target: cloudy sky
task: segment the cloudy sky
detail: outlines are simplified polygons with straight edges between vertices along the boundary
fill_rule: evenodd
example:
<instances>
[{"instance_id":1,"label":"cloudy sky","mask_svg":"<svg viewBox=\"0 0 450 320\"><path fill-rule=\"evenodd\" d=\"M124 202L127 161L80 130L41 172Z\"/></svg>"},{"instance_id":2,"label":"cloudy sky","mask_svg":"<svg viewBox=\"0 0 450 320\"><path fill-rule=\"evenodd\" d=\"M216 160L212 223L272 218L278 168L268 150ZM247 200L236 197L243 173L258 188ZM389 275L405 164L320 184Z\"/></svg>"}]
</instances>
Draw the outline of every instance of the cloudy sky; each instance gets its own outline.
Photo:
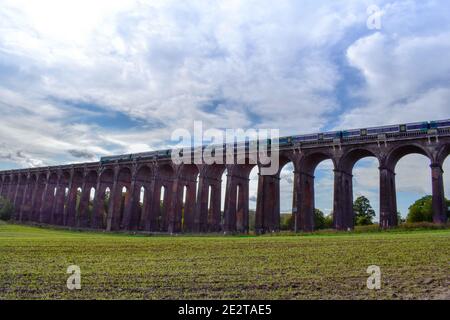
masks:
<instances>
[{"instance_id":1,"label":"cloudy sky","mask_svg":"<svg viewBox=\"0 0 450 320\"><path fill-rule=\"evenodd\" d=\"M406 1L346 1L288 0L223 1L39 0L0 0L0 169L19 168L96 160L103 155L153 150L170 146L169 138L175 128L191 129L194 120L202 120L205 128L280 128L282 136L327 130L450 118L449 106L450 96L450 18L450 2L444 0ZM404 215L413 200L430 192L430 174L427 161L423 157L411 155L401 160L397 169L399 206ZM355 169L355 195L366 194L377 209L378 204L378 179L376 162L369 159L360 161ZM332 173L330 163L323 162L316 171L317 207L329 212L332 199ZM371 4L381 8L381 30L372 30L367 27L367 9ZM283 210L290 209L291 172L288 166L283 172ZM449 197L450 164L447 160L445 178ZM256 182L252 180L252 193L254 197Z\"/></svg>"}]
</instances>

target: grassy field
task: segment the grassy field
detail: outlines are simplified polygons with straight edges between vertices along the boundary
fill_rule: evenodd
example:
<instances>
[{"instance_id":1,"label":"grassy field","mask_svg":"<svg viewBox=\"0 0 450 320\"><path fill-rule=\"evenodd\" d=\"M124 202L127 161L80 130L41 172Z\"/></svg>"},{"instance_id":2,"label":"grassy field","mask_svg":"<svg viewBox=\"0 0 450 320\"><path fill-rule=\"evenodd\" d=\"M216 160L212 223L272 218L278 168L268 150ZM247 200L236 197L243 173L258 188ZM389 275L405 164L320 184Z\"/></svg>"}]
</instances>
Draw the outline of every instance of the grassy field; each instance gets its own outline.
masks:
<instances>
[{"instance_id":1,"label":"grassy field","mask_svg":"<svg viewBox=\"0 0 450 320\"><path fill-rule=\"evenodd\" d=\"M0 299L212 299L346 299L384 299L449 298L450 270L450 230L363 233L296 236L225 237L189 236L139 236L68 231L0 223ZM379 265L382 272L382 288L376 291L366 289L367 271L369 265ZM71 291L66 288L67 267L73 264L81 267L82 289Z\"/></svg>"}]
</instances>

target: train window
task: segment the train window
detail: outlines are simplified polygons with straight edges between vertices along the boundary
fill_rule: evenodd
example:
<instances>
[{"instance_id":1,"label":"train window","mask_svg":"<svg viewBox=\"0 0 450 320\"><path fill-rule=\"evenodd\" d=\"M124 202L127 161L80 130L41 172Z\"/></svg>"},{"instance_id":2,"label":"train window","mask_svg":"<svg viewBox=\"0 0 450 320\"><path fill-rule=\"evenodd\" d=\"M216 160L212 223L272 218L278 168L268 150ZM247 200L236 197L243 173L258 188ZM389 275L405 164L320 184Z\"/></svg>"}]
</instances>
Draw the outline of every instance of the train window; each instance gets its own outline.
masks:
<instances>
[{"instance_id":1,"label":"train window","mask_svg":"<svg viewBox=\"0 0 450 320\"><path fill-rule=\"evenodd\" d=\"M323 140L324 136L323 133L319 133L321 134L318 134L318 138L319 140Z\"/></svg>"},{"instance_id":2,"label":"train window","mask_svg":"<svg viewBox=\"0 0 450 320\"><path fill-rule=\"evenodd\" d=\"M361 136L366 136L367 134L367 129L361 129L361 133L360 131Z\"/></svg>"},{"instance_id":3,"label":"train window","mask_svg":"<svg viewBox=\"0 0 450 320\"><path fill-rule=\"evenodd\" d=\"M406 132L406 125L400 125L400 132Z\"/></svg>"}]
</instances>

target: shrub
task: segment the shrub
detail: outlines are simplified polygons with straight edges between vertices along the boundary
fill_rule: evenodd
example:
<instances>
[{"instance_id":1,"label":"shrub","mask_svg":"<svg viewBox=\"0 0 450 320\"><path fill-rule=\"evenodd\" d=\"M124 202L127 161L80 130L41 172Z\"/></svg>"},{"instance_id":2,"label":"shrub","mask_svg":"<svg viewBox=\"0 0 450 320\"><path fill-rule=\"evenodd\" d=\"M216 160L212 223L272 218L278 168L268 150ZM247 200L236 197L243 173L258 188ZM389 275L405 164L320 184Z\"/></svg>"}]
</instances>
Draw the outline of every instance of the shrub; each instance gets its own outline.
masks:
<instances>
[{"instance_id":1,"label":"shrub","mask_svg":"<svg viewBox=\"0 0 450 320\"><path fill-rule=\"evenodd\" d=\"M2 220L7 221L11 219L14 209L12 203L7 199L0 197L0 220Z\"/></svg>"}]
</instances>

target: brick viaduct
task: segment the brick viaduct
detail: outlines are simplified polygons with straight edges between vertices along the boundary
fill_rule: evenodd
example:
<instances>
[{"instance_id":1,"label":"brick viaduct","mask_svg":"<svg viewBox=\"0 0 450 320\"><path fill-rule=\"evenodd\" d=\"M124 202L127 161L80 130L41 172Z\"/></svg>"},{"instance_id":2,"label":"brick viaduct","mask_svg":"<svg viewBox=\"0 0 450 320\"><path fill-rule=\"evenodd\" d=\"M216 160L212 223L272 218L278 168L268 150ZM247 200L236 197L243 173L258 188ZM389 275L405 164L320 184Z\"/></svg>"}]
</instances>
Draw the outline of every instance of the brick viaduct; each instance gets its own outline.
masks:
<instances>
[{"instance_id":1,"label":"brick viaduct","mask_svg":"<svg viewBox=\"0 0 450 320\"><path fill-rule=\"evenodd\" d=\"M28 221L72 227L112 230L137 230L174 233L181 232L249 232L249 175L254 165L247 164L215 165L175 164L169 159L139 159L106 163L100 162L6 171L0 172L0 193L14 204L14 219L23 222ZM296 231L314 231L314 170L322 160L331 159L334 166L334 206L333 211L334 227L339 230L352 229L354 225L352 177L352 170L355 163L364 157L375 157L379 163L380 211L380 227L387 228L397 225L397 211L395 185L395 170L397 162L405 155L413 153L422 154L430 160L434 223L445 223L447 219L447 209L445 203L442 165L450 151L450 129L443 129L432 135L423 132L388 134L381 140L379 136L371 137L342 138L338 140L303 143L280 150L280 168L277 174L270 176L258 175L258 185L255 229L258 233L278 231L280 222L280 172L283 166L290 162L294 164L293 212ZM222 215L221 204L221 177L227 169L225 208ZM161 191L165 190L161 205ZM94 188L96 196L91 200Z\"/></svg>"}]
</instances>

